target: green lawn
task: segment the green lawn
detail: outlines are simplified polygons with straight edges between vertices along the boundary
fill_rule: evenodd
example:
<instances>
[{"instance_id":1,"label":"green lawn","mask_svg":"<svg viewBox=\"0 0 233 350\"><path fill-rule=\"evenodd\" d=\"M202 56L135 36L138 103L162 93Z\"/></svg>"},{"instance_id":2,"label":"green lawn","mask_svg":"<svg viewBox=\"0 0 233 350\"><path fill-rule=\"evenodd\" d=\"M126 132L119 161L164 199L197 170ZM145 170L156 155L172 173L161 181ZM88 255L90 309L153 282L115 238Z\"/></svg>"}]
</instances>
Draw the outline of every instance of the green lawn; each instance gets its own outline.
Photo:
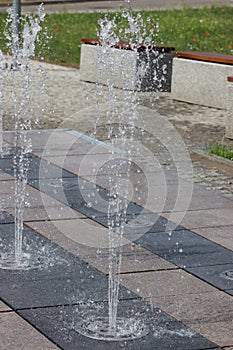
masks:
<instances>
[{"instance_id":1,"label":"green lawn","mask_svg":"<svg viewBox=\"0 0 233 350\"><path fill-rule=\"evenodd\" d=\"M229 54L233 54L233 7L215 7L209 8L193 9L186 7L181 10L150 11L141 13L146 25L146 29L149 34L150 30L153 44L162 45L173 46L179 51L183 50L188 51L203 51L220 52ZM98 20L104 17L104 14L96 13L81 13L73 14L63 13L46 15L44 24L43 25L50 39L43 38L42 54L46 61L69 65L72 64L79 64L81 39L83 37L92 38L97 36ZM0 13L0 29L1 31L0 44L1 49L5 52L7 50L3 33L7 15ZM124 27L124 20L119 15L117 21ZM125 35L121 35L120 39L126 39ZM111 19L113 14L108 15Z\"/></svg>"}]
</instances>

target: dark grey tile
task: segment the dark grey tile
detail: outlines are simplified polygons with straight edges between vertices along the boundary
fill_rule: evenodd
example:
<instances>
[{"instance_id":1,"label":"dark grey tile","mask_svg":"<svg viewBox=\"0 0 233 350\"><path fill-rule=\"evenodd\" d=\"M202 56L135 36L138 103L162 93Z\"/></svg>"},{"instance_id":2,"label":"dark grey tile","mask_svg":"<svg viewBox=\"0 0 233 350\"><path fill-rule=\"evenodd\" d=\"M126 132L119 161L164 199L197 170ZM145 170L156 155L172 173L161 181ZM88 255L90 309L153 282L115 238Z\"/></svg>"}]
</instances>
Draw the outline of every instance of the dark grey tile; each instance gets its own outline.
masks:
<instances>
[{"instance_id":1,"label":"dark grey tile","mask_svg":"<svg viewBox=\"0 0 233 350\"><path fill-rule=\"evenodd\" d=\"M180 267L187 267L204 266L220 264L231 263L233 260L233 253L217 244L187 230L176 230L169 234L165 232L158 232L148 233L140 238L137 242L147 249L173 263Z\"/></svg>"},{"instance_id":2,"label":"dark grey tile","mask_svg":"<svg viewBox=\"0 0 233 350\"><path fill-rule=\"evenodd\" d=\"M229 290L226 290L225 292L233 296L233 289Z\"/></svg>"},{"instance_id":3,"label":"dark grey tile","mask_svg":"<svg viewBox=\"0 0 233 350\"><path fill-rule=\"evenodd\" d=\"M11 157L0 157L0 170L1 170L13 176L14 175L13 162L13 158Z\"/></svg>"},{"instance_id":4,"label":"dark grey tile","mask_svg":"<svg viewBox=\"0 0 233 350\"><path fill-rule=\"evenodd\" d=\"M15 148L5 143L4 145L3 143L2 151L3 151L1 155L0 153L0 158L12 158L14 156L15 152Z\"/></svg>"},{"instance_id":5,"label":"dark grey tile","mask_svg":"<svg viewBox=\"0 0 233 350\"><path fill-rule=\"evenodd\" d=\"M229 264L219 265L200 267L190 268L185 269L189 272L199 277L208 282L219 289L227 291L230 295L229 290L233 290L233 279L229 279L225 277L227 271L233 271L233 263Z\"/></svg>"},{"instance_id":6,"label":"dark grey tile","mask_svg":"<svg viewBox=\"0 0 233 350\"><path fill-rule=\"evenodd\" d=\"M81 334L78 330L82 329L84 322L90 320L94 321L100 317L107 317L108 313L108 303L84 304L77 306L73 306L27 310L20 310L19 314L57 344L64 350L75 350L73 349L86 350L94 349L101 350L117 350L121 349L134 350L159 350L164 349L181 350L193 350L216 349L212 343L195 333L173 318L157 309L153 309L146 303L142 300L133 300L129 301L121 301L118 305L118 316L132 319L134 318L142 324L143 323L148 330L147 334L143 337L134 340L114 341L105 341L92 339Z\"/></svg>"},{"instance_id":7,"label":"dark grey tile","mask_svg":"<svg viewBox=\"0 0 233 350\"><path fill-rule=\"evenodd\" d=\"M109 202L116 198L116 207L120 205L121 209L117 214L112 214L111 218L113 222L121 223L126 221L128 226L126 237L130 239L131 235L135 229L134 225L132 229L129 227L131 222L135 220L138 216L143 217L143 220L147 220L149 223L148 229L146 226L146 232L160 232L166 230L168 222L167 219L144 209L140 206L136 204L123 199L121 199L119 203L116 195L110 195L109 191L81 178L75 176L65 179L60 177L54 178L51 175L50 178L29 179L29 184L34 187L69 206L73 209L78 211L84 215L105 226L105 228L108 224ZM114 213L114 203L111 207ZM176 229L183 229L179 225ZM135 236L131 239L135 240Z\"/></svg>"},{"instance_id":8,"label":"dark grey tile","mask_svg":"<svg viewBox=\"0 0 233 350\"><path fill-rule=\"evenodd\" d=\"M87 299L82 295L86 295L80 286L81 285L74 285L73 281L68 278L60 280L42 280L23 282L25 283L19 282L8 284L0 284L0 294L3 301L10 305L12 309L28 308L41 307L62 305L75 303L76 300L81 301Z\"/></svg>"},{"instance_id":9,"label":"dark grey tile","mask_svg":"<svg viewBox=\"0 0 233 350\"><path fill-rule=\"evenodd\" d=\"M69 206L73 209L78 211L91 218L94 217L107 216L108 208L108 203L109 199L107 190L101 189L90 183L86 183L85 187L81 189L79 182L79 178L75 176L70 178L45 179L35 180L29 181L29 184L57 200Z\"/></svg>"},{"instance_id":10,"label":"dark grey tile","mask_svg":"<svg viewBox=\"0 0 233 350\"><path fill-rule=\"evenodd\" d=\"M123 200L122 201L121 209L116 213L116 208L119 208L118 203L116 203L115 207L109 204L115 197L110 195L110 192L85 180L85 182L77 177L71 177L73 178L29 180L29 184L50 196L78 211L84 215L105 226L105 228L108 224L108 214L111 207L114 213L111 216L112 221L125 222L127 215L127 220L140 214L143 208L133 203Z\"/></svg>"},{"instance_id":11,"label":"dark grey tile","mask_svg":"<svg viewBox=\"0 0 233 350\"><path fill-rule=\"evenodd\" d=\"M108 278L84 262L80 261L61 248L36 233L25 226L23 233L24 237L23 251L29 255L29 259L38 259L39 268L11 270L0 268L0 297L14 309L19 308L50 306L70 304L80 302L108 300ZM11 252L14 241L14 225L10 224L5 224L1 226L1 257L3 253ZM119 297L123 299L138 297L121 286L119 292Z\"/></svg>"},{"instance_id":12,"label":"dark grey tile","mask_svg":"<svg viewBox=\"0 0 233 350\"><path fill-rule=\"evenodd\" d=\"M168 238L168 233L166 233L171 231L170 227L174 231L183 230L184 228L178 225L179 226L177 226L169 221L164 217L160 215L151 212L147 210L141 208L140 212L134 214L134 218L133 216L129 219L128 223L129 227L128 228L130 233L130 226L131 228L131 233L135 230L139 233L140 233L140 227L142 230L142 236L144 231L146 234L140 241L140 243L145 242L146 244L147 240L147 237L150 237L154 235L154 234L161 233L167 236Z\"/></svg>"},{"instance_id":13,"label":"dark grey tile","mask_svg":"<svg viewBox=\"0 0 233 350\"><path fill-rule=\"evenodd\" d=\"M74 176L70 173L50 163L45 160L35 157L32 157L28 174L28 178L31 179L37 179L54 178L69 177Z\"/></svg>"},{"instance_id":14,"label":"dark grey tile","mask_svg":"<svg viewBox=\"0 0 233 350\"><path fill-rule=\"evenodd\" d=\"M14 217L8 213L4 211L1 211L0 209L0 224L14 223Z\"/></svg>"},{"instance_id":15,"label":"dark grey tile","mask_svg":"<svg viewBox=\"0 0 233 350\"><path fill-rule=\"evenodd\" d=\"M66 177L60 178L62 177L53 178L35 179L29 181L30 185L54 197L58 200L64 200L64 195L67 201L71 204L76 202L77 200L82 198L88 201L88 199L93 202L99 199L103 199L107 203L111 198L108 190L101 188L101 187L79 177L71 174L73 176Z\"/></svg>"},{"instance_id":16,"label":"dark grey tile","mask_svg":"<svg viewBox=\"0 0 233 350\"><path fill-rule=\"evenodd\" d=\"M22 274L20 278L22 279L24 273L26 277L26 275L30 273L31 275L35 274L50 273L51 268L56 268L56 263L59 269L61 265L68 266L71 272L74 264L77 261L65 251L55 244L52 243L48 240L26 226L23 226L23 252L29 256L33 256L37 255L39 259L47 259L48 264L46 265L46 269L42 270L43 269L27 270L21 271ZM15 237L15 224L4 224L0 226L0 239L1 243L0 248L0 255L8 254L14 251ZM6 274L10 278L11 274L18 273L20 271L13 271L9 270L7 274L7 270L2 269L0 274Z\"/></svg>"},{"instance_id":17,"label":"dark grey tile","mask_svg":"<svg viewBox=\"0 0 233 350\"><path fill-rule=\"evenodd\" d=\"M66 274L62 275L53 277L47 275L37 279L31 279L19 281L19 274L15 280L15 282L11 277L11 280L5 283L0 283L0 295L2 299L14 309L28 308L52 306L91 302L102 301L108 301L108 278L102 275L93 273L91 276L86 276L80 277L80 273L70 275ZM120 287L119 296L120 299L125 299L136 298L135 294L127 291L124 287Z\"/></svg>"},{"instance_id":18,"label":"dark grey tile","mask_svg":"<svg viewBox=\"0 0 233 350\"><path fill-rule=\"evenodd\" d=\"M56 178L67 177L73 177L74 175L46 161L35 156L33 156L29 154L27 157L29 161L28 178L29 180L34 179ZM14 174L14 166L13 157L2 157L4 158L0 158L0 169L13 176Z\"/></svg>"}]
</instances>

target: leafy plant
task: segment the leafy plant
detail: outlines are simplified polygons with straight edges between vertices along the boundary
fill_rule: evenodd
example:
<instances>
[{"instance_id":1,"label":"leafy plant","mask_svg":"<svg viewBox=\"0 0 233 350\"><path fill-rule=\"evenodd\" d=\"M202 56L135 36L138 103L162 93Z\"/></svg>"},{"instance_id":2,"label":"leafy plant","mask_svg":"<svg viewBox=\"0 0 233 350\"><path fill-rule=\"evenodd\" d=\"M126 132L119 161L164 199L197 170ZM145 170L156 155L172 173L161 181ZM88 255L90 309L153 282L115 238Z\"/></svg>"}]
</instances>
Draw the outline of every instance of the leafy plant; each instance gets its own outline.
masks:
<instances>
[{"instance_id":1,"label":"leafy plant","mask_svg":"<svg viewBox=\"0 0 233 350\"><path fill-rule=\"evenodd\" d=\"M216 155L233 161L233 150L227 149L229 148L225 148L227 147L216 142L209 150L210 153Z\"/></svg>"}]
</instances>

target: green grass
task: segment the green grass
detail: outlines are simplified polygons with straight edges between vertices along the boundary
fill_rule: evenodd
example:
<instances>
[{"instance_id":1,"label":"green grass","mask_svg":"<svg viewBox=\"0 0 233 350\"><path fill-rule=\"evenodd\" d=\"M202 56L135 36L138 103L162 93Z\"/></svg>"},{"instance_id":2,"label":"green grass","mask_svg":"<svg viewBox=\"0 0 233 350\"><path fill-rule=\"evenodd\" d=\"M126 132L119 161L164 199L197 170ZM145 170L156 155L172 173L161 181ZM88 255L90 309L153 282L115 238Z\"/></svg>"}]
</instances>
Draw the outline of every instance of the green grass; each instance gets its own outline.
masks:
<instances>
[{"instance_id":1,"label":"green grass","mask_svg":"<svg viewBox=\"0 0 233 350\"><path fill-rule=\"evenodd\" d=\"M227 147L218 143L215 143L209 150L210 153L216 155L230 160L233 161L233 150L226 148Z\"/></svg>"},{"instance_id":2,"label":"green grass","mask_svg":"<svg viewBox=\"0 0 233 350\"><path fill-rule=\"evenodd\" d=\"M181 10L175 10L153 11L142 12L142 16L146 24L148 32L152 31L152 44L173 46L179 51L201 51L220 52L229 54L233 54L233 27L232 23L233 13L233 7L215 7L209 8L193 9L186 7ZM42 54L46 61L62 64L78 64L80 60L80 46L82 37L90 38L97 37L98 20L104 17L104 14L96 13L81 13L73 14L64 13L60 14L51 14L45 16L44 30L51 39L42 38ZM0 13L0 31L3 33L6 20L6 14ZM7 51L5 39L3 35L0 36L0 47L3 51ZM122 29L125 23L120 16L117 21ZM123 40L128 39L123 36L118 37ZM155 29L158 23L159 29ZM111 19L113 14L108 15Z\"/></svg>"}]
</instances>

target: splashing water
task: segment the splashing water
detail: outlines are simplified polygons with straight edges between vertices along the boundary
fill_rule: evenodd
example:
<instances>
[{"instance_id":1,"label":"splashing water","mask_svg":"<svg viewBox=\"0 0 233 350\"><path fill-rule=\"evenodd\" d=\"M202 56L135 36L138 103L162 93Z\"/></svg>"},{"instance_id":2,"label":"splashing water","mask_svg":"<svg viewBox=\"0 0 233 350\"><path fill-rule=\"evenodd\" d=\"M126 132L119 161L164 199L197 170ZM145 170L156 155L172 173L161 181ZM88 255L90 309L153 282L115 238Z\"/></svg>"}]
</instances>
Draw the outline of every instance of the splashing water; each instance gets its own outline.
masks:
<instances>
[{"instance_id":1,"label":"splashing water","mask_svg":"<svg viewBox=\"0 0 233 350\"><path fill-rule=\"evenodd\" d=\"M132 91L128 88L133 84L140 86L141 80L145 74L147 69L146 65L139 67L135 76L128 74L122 74L125 89L124 100L125 104L123 110L119 110L118 103L119 102L114 94L113 84L110 77L115 74L111 59L112 59L112 51L108 43L115 45L119 40L119 34L125 39L138 56L137 48L140 43L149 41L146 35L145 25L140 14L133 15L131 5L131 1L127 0L128 7L123 11L121 15L127 22L126 29L116 34L114 30L116 27L116 18L109 22L107 18L99 22L101 28L100 33L100 40L102 41L104 48L102 53L104 60L108 57L108 61L104 63L110 75L108 82L108 89L109 93L108 100L109 107L108 111L110 124L108 136L114 146L117 137L117 143L120 139L121 148L128 153L127 165L125 170L126 174L126 178L129 178L132 160L130 147L131 143L126 140L132 141L134 137L134 124L138 117L137 113L138 95L137 91ZM122 255L122 240L124 233L124 226L126 218L128 202L123 198L127 198L128 189L126 186L121 197L118 195L115 201L109 203L109 210L108 214L109 218L108 224L109 230L109 285L108 300L109 304L108 327L107 338L123 339L134 339L145 335L148 332L141 321L141 327L138 327L138 323L136 319L130 319L131 327L128 327L128 320L117 316L119 292L119 279L121 267ZM109 171L110 182L113 184L109 194L117 193L119 189L115 179L121 178L121 168L118 172L113 166ZM116 123L116 118L119 126L115 136L111 124ZM111 211L116 213L114 220L111 217ZM120 164L125 166L125 160ZM115 178L111 178L113 173Z\"/></svg>"},{"instance_id":2,"label":"splashing water","mask_svg":"<svg viewBox=\"0 0 233 350\"><path fill-rule=\"evenodd\" d=\"M2 102L3 92L2 75L4 70L7 70L9 80L11 80L12 90L10 98L14 103L11 119L14 125L14 152L13 163L15 184L14 188L15 208L15 236L14 251L10 253L5 253L0 255L0 267L4 268L15 269L34 267L38 267L38 260L29 254L23 254L23 223L26 195L26 189L30 159L29 153L32 151L32 143L27 131L31 130L32 126L32 111L30 104L32 97L32 76L31 72L32 61L30 60L35 54L35 46L38 40L38 36L42 29L41 24L44 20L43 6L40 5L36 16L27 15L20 19L21 25L21 34L18 33L16 27L18 25L15 13L11 7L8 12L7 27L5 32L5 36L8 42L8 46L11 51L12 55L4 64L4 59L2 53L0 57L1 63L0 88L0 103ZM3 116L1 103L0 116L0 140L1 153L3 153L2 140L2 130Z\"/></svg>"},{"instance_id":3,"label":"splashing water","mask_svg":"<svg viewBox=\"0 0 233 350\"><path fill-rule=\"evenodd\" d=\"M107 137L113 150L116 143L127 156L127 160L123 158L119 168L114 163L114 159L110 164L108 170L108 180L111 185L109 197L114 199L114 194L119 192L117 181L121 178L122 167L124 170L125 176L129 179L132 162L132 155L131 144L134 138L135 122L138 117L137 108L139 101L139 94L141 83L149 67L147 63L140 61L140 53L138 48L141 43L149 44L151 40L147 35L145 24L140 13L134 15L132 11L130 0L124 0L127 6L120 14L116 14L114 18L110 19L108 15L99 21L99 36L101 44L101 50L98 58L99 76L99 82L102 75L107 76L107 101L106 99L108 123ZM119 282L122 258L122 242L124 235L124 228L127 221L127 208L129 203L126 199L130 188L126 186L120 196L115 196L115 200L109 200L108 213L109 243L109 261L108 316L96 319L90 315L81 324L74 327L78 332L92 338L103 340L125 340L133 339L145 336L148 332L148 330L141 320L123 318L117 316L119 293ZM127 41L139 60L137 72L133 75L125 70L124 66L127 61L127 50L121 50L125 51L126 55L122 54L121 58L120 69L114 65L114 50L112 47L120 42L122 38ZM123 105L120 106L119 100L113 83L115 75L119 75L124 83L123 92L124 92ZM125 29L118 28L118 24L123 20L125 23ZM102 86L97 84L97 96L101 94ZM129 88L131 85L139 87L136 91ZM97 115L101 116L101 111L97 110ZM145 54L149 53L149 49L145 49ZM118 124L118 130L114 127ZM98 123L98 116L96 123ZM102 107L98 106L97 109Z\"/></svg>"}]
</instances>

